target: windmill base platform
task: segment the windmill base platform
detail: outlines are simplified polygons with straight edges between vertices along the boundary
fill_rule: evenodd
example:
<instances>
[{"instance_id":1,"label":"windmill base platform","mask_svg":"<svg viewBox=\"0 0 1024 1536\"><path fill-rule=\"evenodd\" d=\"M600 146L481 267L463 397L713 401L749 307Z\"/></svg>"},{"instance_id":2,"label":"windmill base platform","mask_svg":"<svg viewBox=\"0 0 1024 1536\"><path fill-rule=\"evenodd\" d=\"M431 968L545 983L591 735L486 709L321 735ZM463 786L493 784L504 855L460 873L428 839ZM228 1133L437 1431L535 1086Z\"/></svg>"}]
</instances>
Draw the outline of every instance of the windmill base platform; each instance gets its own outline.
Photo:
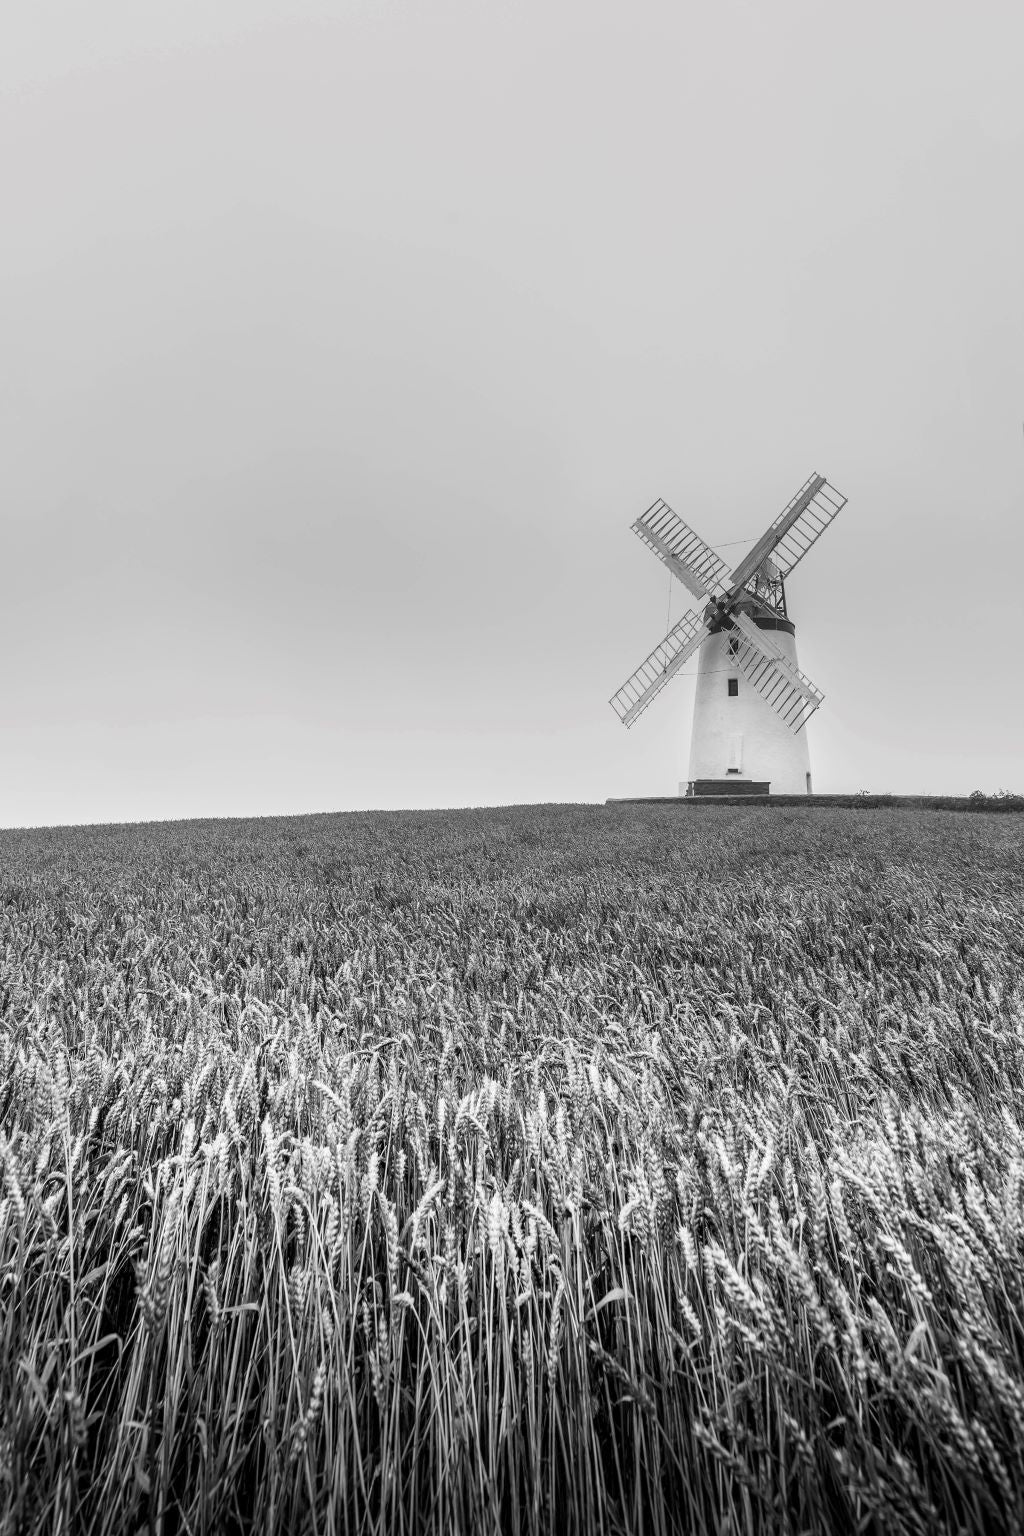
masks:
<instances>
[{"instance_id":1,"label":"windmill base platform","mask_svg":"<svg viewBox=\"0 0 1024 1536\"><path fill-rule=\"evenodd\" d=\"M875 809L891 808L949 810L971 812L1024 812L1024 795L923 796L863 793L855 794L778 794L745 792L738 794L717 793L655 797L623 797L606 799L606 806L630 806L663 805L706 810L731 806L762 806L816 809L822 808Z\"/></svg>"},{"instance_id":2,"label":"windmill base platform","mask_svg":"<svg viewBox=\"0 0 1024 1536\"><path fill-rule=\"evenodd\" d=\"M770 793L770 781L762 781L733 777L724 779L705 779L701 778L690 780L685 787L681 784L679 794L685 798L726 797L732 798L756 796L767 797ZM806 794L801 796L794 798L806 798Z\"/></svg>"}]
</instances>

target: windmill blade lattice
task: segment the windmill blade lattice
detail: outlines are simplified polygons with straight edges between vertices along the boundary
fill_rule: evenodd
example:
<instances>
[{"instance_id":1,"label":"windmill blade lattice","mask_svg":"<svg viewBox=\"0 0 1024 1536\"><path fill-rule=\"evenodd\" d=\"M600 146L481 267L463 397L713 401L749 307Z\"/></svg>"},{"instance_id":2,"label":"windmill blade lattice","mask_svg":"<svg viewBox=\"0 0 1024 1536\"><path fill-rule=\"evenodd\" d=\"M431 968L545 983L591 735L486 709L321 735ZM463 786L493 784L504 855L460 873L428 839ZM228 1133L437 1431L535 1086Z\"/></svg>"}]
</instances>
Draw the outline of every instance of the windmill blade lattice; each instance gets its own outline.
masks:
<instances>
[{"instance_id":1,"label":"windmill blade lattice","mask_svg":"<svg viewBox=\"0 0 1024 1536\"><path fill-rule=\"evenodd\" d=\"M708 634L708 629L701 615L690 609L677 623L624 684L611 698L610 703L622 722L629 728L685 662L699 647Z\"/></svg>"},{"instance_id":2,"label":"windmill blade lattice","mask_svg":"<svg viewBox=\"0 0 1024 1536\"><path fill-rule=\"evenodd\" d=\"M743 585L769 556L783 577L788 576L829 525L846 503L846 498L819 475L814 474L805 484L734 571L731 580L735 586Z\"/></svg>"},{"instance_id":3,"label":"windmill blade lattice","mask_svg":"<svg viewBox=\"0 0 1024 1536\"><path fill-rule=\"evenodd\" d=\"M762 644L755 644L742 629L736 637L734 656L739 668L758 693L764 698L794 734L800 731L823 701L823 693L783 655L770 653Z\"/></svg>"},{"instance_id":4,"label":"windmill blade lattice","mask_svg":"<svg viewBox=\"0 0 1024 1536\"><path fill-rule=\"evenodd\" d=\"M658 500L633 523L632 530L668 567L683 583L695 597L704 598L721 588L727 566L664 500Z\"/></svg>"}]
</instances>

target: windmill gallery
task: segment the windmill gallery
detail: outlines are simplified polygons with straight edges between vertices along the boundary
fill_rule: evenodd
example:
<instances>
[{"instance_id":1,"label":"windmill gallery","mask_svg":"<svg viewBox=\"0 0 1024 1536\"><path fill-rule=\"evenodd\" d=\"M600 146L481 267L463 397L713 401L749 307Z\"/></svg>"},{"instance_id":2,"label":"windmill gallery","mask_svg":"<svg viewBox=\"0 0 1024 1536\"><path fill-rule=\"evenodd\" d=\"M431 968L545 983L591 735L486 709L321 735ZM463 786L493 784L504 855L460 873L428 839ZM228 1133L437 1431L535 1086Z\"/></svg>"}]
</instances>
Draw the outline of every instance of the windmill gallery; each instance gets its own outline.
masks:
<instances>
[{"instance_id":1,"label":"windmill gallery","mask_svg":"<svg viewBox=\"0 0 1024 1536\"><path fill-rule=\"evenodd\" d=\"M785 580L847 501L821 475L813 474L730 575L724 562L664 501L658 500L632 524L633 531L705 607L687 611L609 701L624 724L629 728L691 656L699 651L688 781L679 789L689 797L742 793L811 794L812 781L805 725L824 697L797 666L794 624L787 610Z\"/></svg>"}]
</instances>

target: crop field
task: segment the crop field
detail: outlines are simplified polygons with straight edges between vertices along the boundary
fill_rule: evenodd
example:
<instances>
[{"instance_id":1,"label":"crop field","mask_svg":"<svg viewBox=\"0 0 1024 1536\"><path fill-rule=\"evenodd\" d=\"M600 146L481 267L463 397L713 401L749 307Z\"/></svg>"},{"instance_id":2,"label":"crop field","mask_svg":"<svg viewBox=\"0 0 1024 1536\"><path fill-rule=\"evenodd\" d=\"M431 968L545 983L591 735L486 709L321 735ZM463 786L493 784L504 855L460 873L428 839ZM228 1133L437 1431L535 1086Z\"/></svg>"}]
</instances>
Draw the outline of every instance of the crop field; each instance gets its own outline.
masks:
<instances>
[{"instance_id":1,"label":"crop field","mask_svg":"<svg viewBox=\"0 0 1024 1536\"><path fill-rule=\"evenodd\" d=\"M0 1531L45 1533L626 1532L980 1532L1024 1529L1024 828L1021 817L939 812L615 806L359 815L0 833Z\"/></svg>"}]
</instances>

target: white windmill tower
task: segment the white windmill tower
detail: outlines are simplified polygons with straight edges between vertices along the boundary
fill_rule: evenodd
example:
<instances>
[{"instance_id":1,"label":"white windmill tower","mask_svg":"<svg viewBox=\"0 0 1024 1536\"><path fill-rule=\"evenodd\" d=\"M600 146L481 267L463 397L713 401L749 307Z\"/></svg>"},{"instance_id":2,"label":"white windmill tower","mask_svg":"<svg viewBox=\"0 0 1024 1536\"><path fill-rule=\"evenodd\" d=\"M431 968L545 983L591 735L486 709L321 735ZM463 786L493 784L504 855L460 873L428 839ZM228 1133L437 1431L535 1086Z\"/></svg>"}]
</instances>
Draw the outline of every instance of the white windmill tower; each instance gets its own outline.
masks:
<instances>
[{"instance_id":1,"label":"white windmill tower","mask_svg":"<svg viewBox=\"0 0 1024 1536\"><path fill-rule=\"evenodd\" d=\"M847 501L821 476L814 474L730 575L724 562L662 501L656 501L632 526L634 531L704 606L687 612L610 701L623 723L630 727L670 679L699 648L687 795L765 792L811 794L810 762L804 726L824 697L797 667L794 625L787 612L784 581Z\"/></svg>"}]
</instances>

